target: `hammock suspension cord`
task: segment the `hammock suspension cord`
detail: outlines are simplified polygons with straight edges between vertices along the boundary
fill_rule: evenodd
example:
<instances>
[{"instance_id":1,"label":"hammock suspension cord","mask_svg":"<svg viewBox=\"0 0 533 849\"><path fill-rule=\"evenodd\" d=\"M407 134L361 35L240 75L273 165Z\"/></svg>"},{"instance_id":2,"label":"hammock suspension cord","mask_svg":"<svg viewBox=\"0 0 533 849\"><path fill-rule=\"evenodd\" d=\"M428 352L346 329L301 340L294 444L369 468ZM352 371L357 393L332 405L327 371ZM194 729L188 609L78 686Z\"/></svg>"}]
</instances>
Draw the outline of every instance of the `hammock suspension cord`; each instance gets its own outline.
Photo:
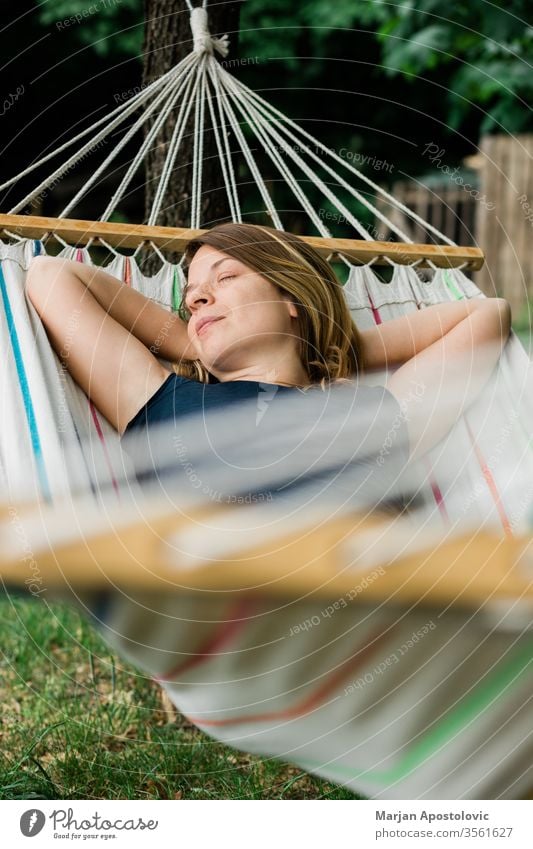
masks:
<instances>
[{"instance_id":1,"label":"hammock suspension cord","mask_svg":"<svg viewBox=\"0 0 533 849\"><path fill-rule=\"evenodd\" d=\"M57 217L67 218L115 161L118 156L151 118L153 122L98 221L109 222L130 186L166 121L177 112L175 123L147 222L148 228L157 226L188 121L193 120L192 187L190 229L201 228L201 203L203 180L204 132L212 129L232 221L243 221L234 161L237 155L242 155L260 195L265 211L276 229L283 230L284 226L243 129L247 127L322 239L332 239L331 231L304 190L305 183L314 184L323 196L353 228L359 239L373 243L374 237L332 189L332 185L340 187L361 204L407 247L414 243L410 236L352 184L356 180L426 230L428 234L448 246L456 247L456 243L399 201L391 194L230 74L215 58L216 53L225 59L229 50L229 36L213 37L209 30L206 0L195 7L187 0L193 41L192 52L174 67L108 114L100 118L73 138L38 160L0 186L1 190L8 188L82 139L82 145L9 210L8 215L19 213L116 132L125 129L125 133ZM339 256L350 266L351 262L339 251ZM322 177L315 166L319 166L327 176ZM340 166L348 172L345 177L336 166ZM416 268L420 261L415 257L412 264ZM426 263L436 269L430 258ZM66 246L60 235L53 234ZM395 264L390 257L383 261ZM14 239L22 237L11 232Z\"/></svg>"}]
</instances>

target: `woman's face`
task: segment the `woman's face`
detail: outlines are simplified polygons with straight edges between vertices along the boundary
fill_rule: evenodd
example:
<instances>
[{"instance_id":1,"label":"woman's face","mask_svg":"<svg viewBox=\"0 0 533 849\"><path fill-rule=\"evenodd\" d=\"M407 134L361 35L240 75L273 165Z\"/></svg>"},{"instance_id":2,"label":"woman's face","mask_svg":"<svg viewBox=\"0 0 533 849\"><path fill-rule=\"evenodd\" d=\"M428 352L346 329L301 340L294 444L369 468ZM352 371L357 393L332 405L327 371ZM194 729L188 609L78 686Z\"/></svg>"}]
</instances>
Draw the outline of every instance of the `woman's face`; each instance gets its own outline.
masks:
<instances>
[{"instance_id":1,"label":"woman's face","mask_svg":"<svg viewBox=\"0 0 533 849\"><path fill-rule=\"evenodd\" d=\"M188 334L198 358L210 372L219 378L243 369L252 369L266 362L275 354L277 359L285 349L288 355L296 355L297 346L297 311L295 306L269 281L240 261L210 246L202 246L194 256L189 267L184 303L191 316L188 323Z\"/></svg>"}]
</instances>

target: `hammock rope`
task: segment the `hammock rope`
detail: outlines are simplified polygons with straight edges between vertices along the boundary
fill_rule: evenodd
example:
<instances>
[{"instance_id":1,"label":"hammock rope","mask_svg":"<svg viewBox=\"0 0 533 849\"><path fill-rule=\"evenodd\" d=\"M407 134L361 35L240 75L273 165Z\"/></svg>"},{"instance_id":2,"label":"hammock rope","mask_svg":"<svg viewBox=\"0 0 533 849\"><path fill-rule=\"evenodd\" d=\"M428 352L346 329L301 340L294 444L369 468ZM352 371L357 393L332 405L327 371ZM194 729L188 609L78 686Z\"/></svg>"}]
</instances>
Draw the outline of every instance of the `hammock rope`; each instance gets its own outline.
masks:
<instances>
[{"instance_id":1,"label":"hammock rope","mask_svg":"<svg viewBox=\"0 0 533 849\"><path fill-rule=\"evenodd\" d=\"M9 210L12 215L20 212L40 194L50 188L136 113L140 112L126 132L61 212L58 218L67 218L113 164L121 152L153 116L157 116L132 159L116 190L98 220L108 222L126 194L135 175L142 166L162 127L178 107L175 124L147 223L155 226L163 208L170 179L178 157L188 121L193 118L191 230L201 227L201 208L203 161L203 140L209 128L213 133L232 220L242 221L242 213L234 161L241 154L264 203L264 211L278 230L284 227L242 129L247 126L322 238L331 237L331 232L304 190L303 181L315 185L322 195L363 240L373 241L373 236L317 172L316 165L325 172L332 183L346 191L402 242L407 246L414 241L380 207L352 185L332 164L347 170L351 178L362 182L380 198L418 224L443 244L455 246L454 242L434 226L424 220L363 173L230 74L215 58L216 53L225 58L229 48L229 37L215 38L210 35L206 5L195 7L188 3L193 41L193 51L172 69L104 117L3 184L0 189L11 187L19 180L88 135L94 133L79 149ZM230 144L230 131L236 144L233 151ZM304 180L298 178L297 171L303 175Z\"/></svg>"}]
</instances>

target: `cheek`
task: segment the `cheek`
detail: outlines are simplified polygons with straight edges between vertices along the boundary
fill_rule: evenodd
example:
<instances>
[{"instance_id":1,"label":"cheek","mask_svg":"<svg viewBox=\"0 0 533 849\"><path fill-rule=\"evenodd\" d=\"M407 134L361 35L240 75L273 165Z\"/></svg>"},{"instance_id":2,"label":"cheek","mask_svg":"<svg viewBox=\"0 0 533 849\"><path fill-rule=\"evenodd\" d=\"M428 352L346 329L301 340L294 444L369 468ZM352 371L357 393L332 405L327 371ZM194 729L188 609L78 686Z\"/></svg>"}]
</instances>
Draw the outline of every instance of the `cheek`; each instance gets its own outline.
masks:
<instances>
[{"instance_id":1,"label":"cheek","mask_svg":"<svg viewBox=\"0 0 533 849\"><path fill-rule=\"evenodd\" d=\"M197 337L193 333L190 325L188 325L187 331L190 342L190 346L189 350L187 354L188 358L193 359L199 359L200 350L198 345L199 341Z\"/></svg>"},{"instance_id":2,"label":"cheek","mask_svg":"<svg viewBox=\"0 0 533 849\"><path fill-rule=\"evenodd\" d=\"M234 305L234 315L236 320L247 333L276 330L280 332L286 331L290 325L290 317L286 304L274 296L270 297L261 293L256 299Z\"/></svg>"},{"instance_id":3,"label":"cheek","mask_svg":"<svg viewBox=\"0 0 533 849\"><path fill-rule=\"evenodd\" d=\"M192 329L190 323L189 323L187 327L187 334L190 341L192 345L196 345L196 336L193 334Z\"/></svg>"}]
</instances>

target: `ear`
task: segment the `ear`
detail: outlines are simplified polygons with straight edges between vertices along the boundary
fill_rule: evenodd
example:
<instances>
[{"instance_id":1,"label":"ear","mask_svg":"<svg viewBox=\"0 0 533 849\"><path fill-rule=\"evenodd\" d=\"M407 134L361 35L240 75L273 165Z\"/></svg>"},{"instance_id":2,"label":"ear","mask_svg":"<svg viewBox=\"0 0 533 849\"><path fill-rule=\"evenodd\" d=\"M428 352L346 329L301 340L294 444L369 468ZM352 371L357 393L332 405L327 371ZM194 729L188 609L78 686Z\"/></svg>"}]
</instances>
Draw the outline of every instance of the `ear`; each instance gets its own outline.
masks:
<instances>
[{"instance_id":1,"label":"ear","mask_svg":"<svg viewBox=\"0 0 533 849\"><path fill-rule=\"evenodd\" d=\"M286 296L284 296L284 300L285 300L290 317L294 318L298 318L298 311L296 305Z\"/></svg>"}]
</instances>

